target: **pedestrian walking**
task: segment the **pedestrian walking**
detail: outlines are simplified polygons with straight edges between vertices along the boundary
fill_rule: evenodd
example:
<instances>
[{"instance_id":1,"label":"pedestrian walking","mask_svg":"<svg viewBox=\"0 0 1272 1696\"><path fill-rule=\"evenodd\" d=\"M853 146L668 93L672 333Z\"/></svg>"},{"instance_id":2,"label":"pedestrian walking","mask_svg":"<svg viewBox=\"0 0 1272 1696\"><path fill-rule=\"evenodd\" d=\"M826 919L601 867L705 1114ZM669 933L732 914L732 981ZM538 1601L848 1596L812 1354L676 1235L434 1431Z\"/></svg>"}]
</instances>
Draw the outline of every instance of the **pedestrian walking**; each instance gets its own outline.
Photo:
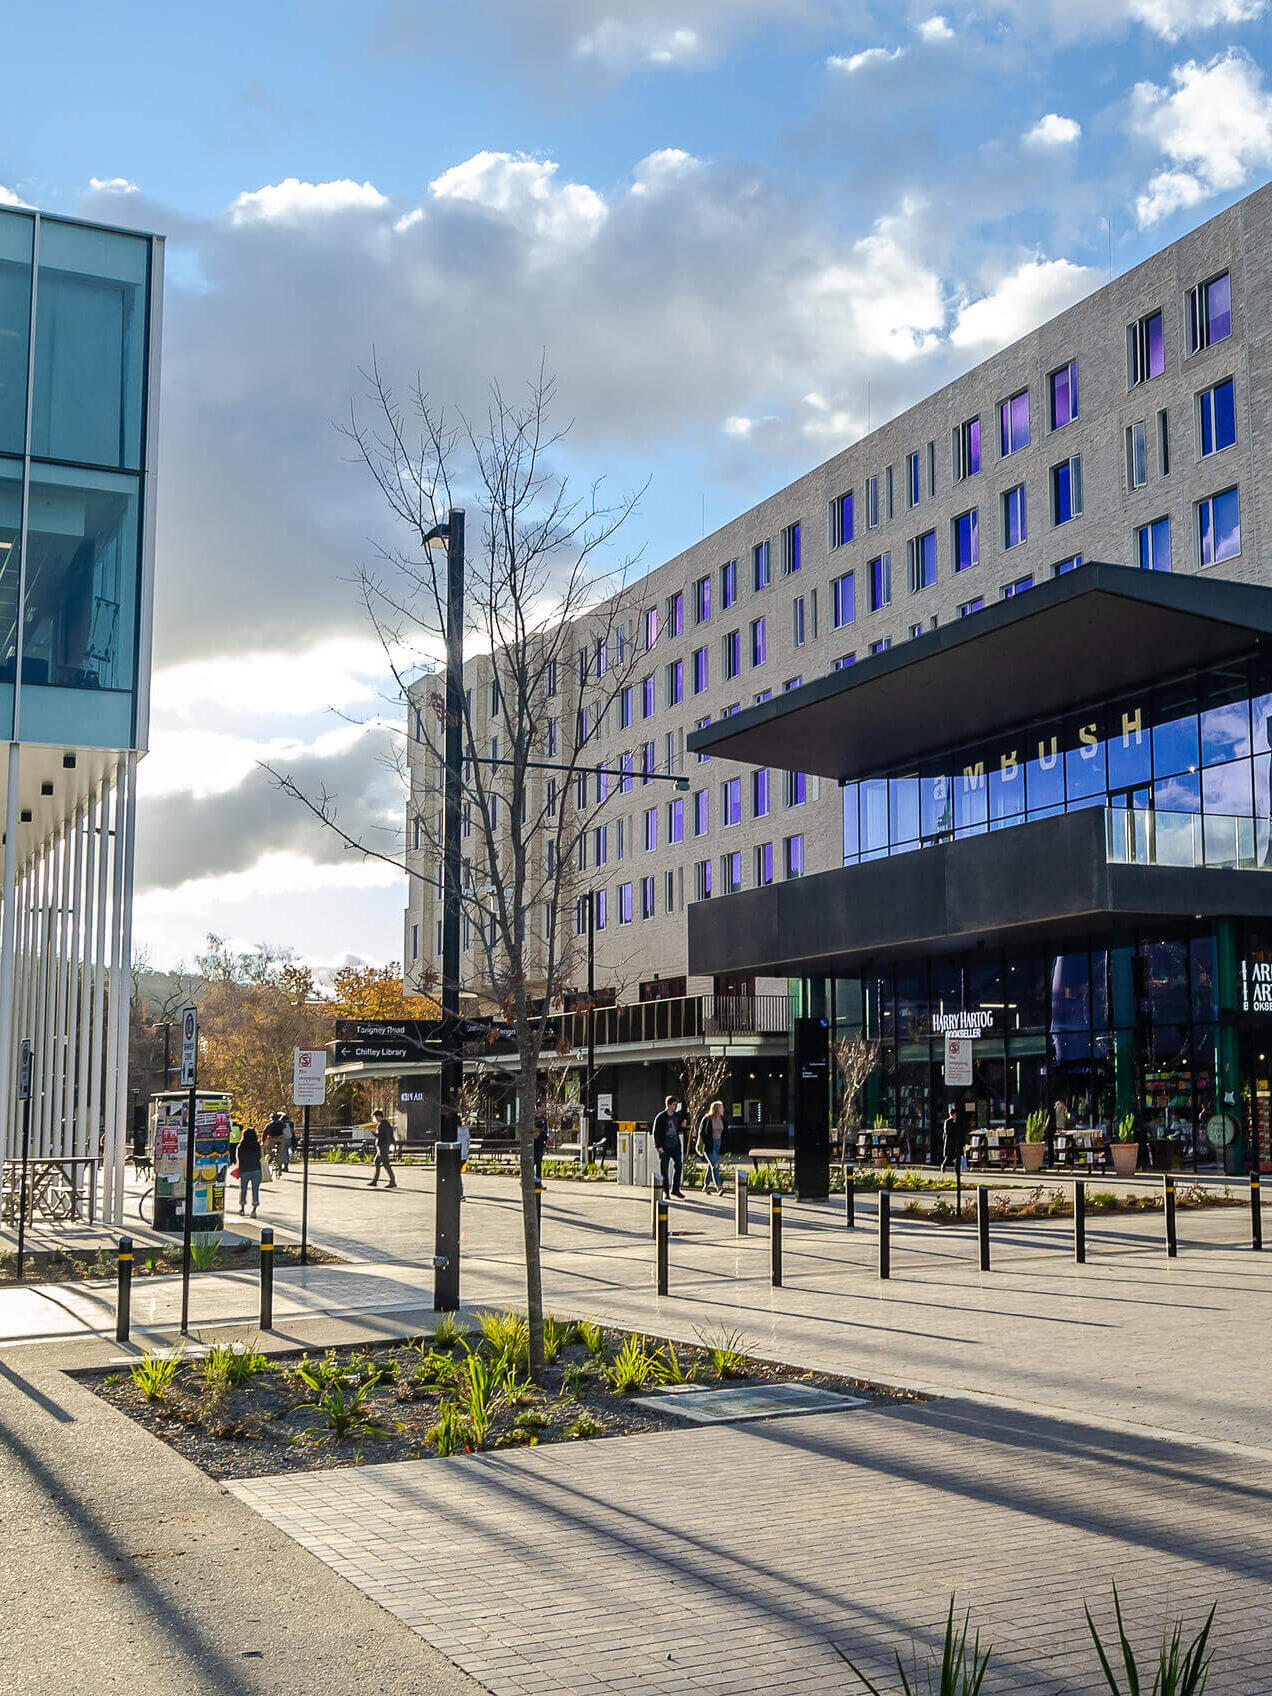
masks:
<instances>
[{"instance_id":1,"label":"pedestrian walking","mask_svg":"<svg viewBox=\"0 0 1272 1696\"><path fill-rule=\"evenodd\" d=\"M265 1160L269 1163L272 1177L277 1177L281 1170L282 1154L283 1120L282 1114L275 1110L260 1135Z\"/></svg>"},{"instance_id":2,"label":"pedestrian walking","mask_svg":"<svg viewBox=\"0 0 1272 1696\"><path fill-rule=\"evenodd\" d=\"M660 1159L661 1179L664 1197L683 1198L681 1179L683 1167L683 1149L680 1132L680 1104L677 1098L669 1095L665 1099L665 1108L655 1118L652 1129L653 1142Z\"/></svg>"},{"instance_id":3,"label":"pedestrian walking","mask_svg":"<svg viewBox=\"0 0 1272 1696\"><path fill-rule=\"evenodd\" d=\"M548 1141L548 1125L545 1112L541 1109L535 1113L534 1122L533 1153L536 1181L542 1181L542 1169Z\"/></svg>"},{"instance_id":4,"label":"pedestrian walking","mask_svg":"<svg viewBox=\"0 0 1272 1696\"><path fill-rule=\"evenodd\" d=\"M697 1131L698 1150L705 1162L706 1168L703 1184L704 1194L713 1186L717 1194L723 1194L720 1166L725 1120L722 1100L714 1100L700 1120Z\"/></svg>"},{"instance_id":5,"label":"pedestrian walking","mask_svg":"<svg viewBox=\"0 0 1272 1696\"><path fill-rule=\"evenodd\" d=\"M942 1157L940 1169L943 1173L952 1162L956 1172L960 1166L963 1154L965 1137L956 1106L951 1103L943 1126L942 1139Z\"/></svg>"},{"instance_id":6,"label":"pedestrian walking","mask_svg":"<svg viewBox=\"0 0 1272 1696\"><path fill-rule=\"evenodd\" d=\"M284 1174L289 1171L291 1157L295 1144L295 1129L294 1124L290 1117L285 1115L282 1120L282 1128L280 1136L280 1162L281 1170Z\"/></svg>"},{"instance_id":7,"label":"pedestrian walking","mask_svg":"<svg viewBox=\"0 0 1272 1696\"><path fill-rule=\"evenodd\" d=\"M374 1112L375 1161L370 1187L377 1187L382 1167L388 1181L387 1187L397 1187L391 1160L395 1141L394 1127L386 1114L381 1109Z\"/></svg>"},{"instance_id":8,"label":"pedestrian walking","mask_svg":"<svg viewBox=\"0 0 1272 1696\"><path fill-rule=\"evenodd\" d=\"M254 1127L247 1126L237 1144L236 1159L240 1192L240 1215L244 1215L249 1185L252 1193L251 1217L257 1217L262 1173L262 1149L260 1140Z\"/></svg>"}]
</instances>

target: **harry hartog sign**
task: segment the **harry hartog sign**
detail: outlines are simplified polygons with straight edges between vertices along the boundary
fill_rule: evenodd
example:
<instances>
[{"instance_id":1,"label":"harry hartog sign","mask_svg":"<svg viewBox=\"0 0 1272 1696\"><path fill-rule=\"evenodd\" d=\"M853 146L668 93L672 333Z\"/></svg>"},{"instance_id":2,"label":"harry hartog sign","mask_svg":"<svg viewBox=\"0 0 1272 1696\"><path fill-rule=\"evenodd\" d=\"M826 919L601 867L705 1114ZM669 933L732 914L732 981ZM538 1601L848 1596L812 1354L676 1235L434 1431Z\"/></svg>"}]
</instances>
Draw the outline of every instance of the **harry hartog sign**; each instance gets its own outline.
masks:
<instances>
[{"instance_id":1,"label":"harry hartog sign","mask_svg":"<svg viewBox=\"0 0 1272 1696\"><path fill-rule=\"evenodd\" d=\"M1241 964L1241 981L1242 1009L1247 1012L1272 1016L1272 961L1250 960L1242 959Z\"/></svg>"}]
</instances>

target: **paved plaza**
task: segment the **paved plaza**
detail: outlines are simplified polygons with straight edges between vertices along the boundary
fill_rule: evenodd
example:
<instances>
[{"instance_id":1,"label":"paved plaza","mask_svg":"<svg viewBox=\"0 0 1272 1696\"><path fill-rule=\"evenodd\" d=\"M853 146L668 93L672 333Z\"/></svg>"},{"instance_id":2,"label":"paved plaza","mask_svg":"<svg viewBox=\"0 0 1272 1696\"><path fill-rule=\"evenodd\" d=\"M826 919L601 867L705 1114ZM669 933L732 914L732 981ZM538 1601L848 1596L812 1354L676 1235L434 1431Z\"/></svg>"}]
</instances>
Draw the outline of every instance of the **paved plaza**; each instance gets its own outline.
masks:
<instances>
[{"instance_id":1,"label":"paved plaza","mask_svg":"<svg viewBox=\"0 0 1272 1696\"><path fill-rule=\"evenodd\" d=\"M786 1198L784 1287L770 1287L766 1204L753 1199L749 1236L735 1236L731 1203L694 1198L672 1209L671 1295L656 1298L648 1197L609 1186L554 1182L544 1195L545 1284L552 1309L692 1340L702 1329L735 1329L751 1350L807 1366L932 1392L935 1399L459 1459L346 1469L217 1487L100 1402L91 1415L102 1451L156 1466L183 1502L198 1502L231 1569L250 1556L260 1528L304 1578L303 1593L328 1622L353 1597L372 1610L393 1666L410 1668L409 1643L419 1642L422 1690L633 1692L849 1691L857 1687L839 1652L883 1675L886 1648L937 1635L952 1591L997 1647L988 1691L1096 1691L1080 1610L1085 1598L1106 1618L1115 1575L1140 1642L1178 1613L1194 1624L1219 1600L1216 1696L1262 1691L1272 1639L1262 1604L1272 1569L1271 1364L1260 1340L1272 1317L1272 1257L1251 1253L1246 1210L1180 1213L1180 1257L1166 1259L1160 1214L1090 1218L1088 1265L1074 1266L1069 1221L994 1227L992 1271L978 1271L974 1228L933 1227L907 1218L896 1200L892 1279L877 1279L875 1201L861 1198L856 1230L845 1229L841 1203L804 1207ZM363 1168L315 1167L310 1207L314 1240L343 1253L347 1264L278 1272L275 1325L279 1342L325 1342L423 1326L432 1312L432 1172L405 1168L397 1191L369 1190ZM58 1399L56 1364L110 1358L114 1291L66 1287L0 1293L0 1404L11 1437L24 1416L58 1433L37 1398ZM465 1308L518 1303L523 1279L517 1192L511 1181L471 1177L463 1215ZM200 1279L193 1304L198 1329L254 1329L256 1278L249 1272ZM172 1337L180 1284L165 1277L137 1281L133 1319L139 1344ZM299 1180L269 1186L261 1216L285 1237L298 1222ZM245 1660L233 1690L274 1690L283 1668ZM180 1546L196 1521L185 1508L156 1547ZM327 1672L324 1690L377 1689Z\"/></svg>"}]
</instances>

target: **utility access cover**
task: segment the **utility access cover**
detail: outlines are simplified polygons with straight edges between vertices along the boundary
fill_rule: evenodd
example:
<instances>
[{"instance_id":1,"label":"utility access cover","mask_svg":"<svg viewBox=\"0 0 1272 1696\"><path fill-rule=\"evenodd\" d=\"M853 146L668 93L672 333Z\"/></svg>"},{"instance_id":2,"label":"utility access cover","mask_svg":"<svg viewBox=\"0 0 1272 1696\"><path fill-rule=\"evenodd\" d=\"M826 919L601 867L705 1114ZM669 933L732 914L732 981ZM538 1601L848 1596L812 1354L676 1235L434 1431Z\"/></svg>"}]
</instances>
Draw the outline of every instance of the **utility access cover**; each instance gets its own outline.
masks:
<instances>
[{"instance_id":1,"label":"utility access cover","mask_svg":"<svg viewBox=\"0 0 1272 1696\"><path fill-rule=\"evenodd\" d=\"M697 1423L728 1423L785 1415L806 1414L859 1408L869 1405L865 1398L847 1396L811 1385L775 1382L711 1390L693 1385L679 1386L659 1394L634 1398L636 1405L661 1413L671 1413Z\"/></svg>"}]
</instances>

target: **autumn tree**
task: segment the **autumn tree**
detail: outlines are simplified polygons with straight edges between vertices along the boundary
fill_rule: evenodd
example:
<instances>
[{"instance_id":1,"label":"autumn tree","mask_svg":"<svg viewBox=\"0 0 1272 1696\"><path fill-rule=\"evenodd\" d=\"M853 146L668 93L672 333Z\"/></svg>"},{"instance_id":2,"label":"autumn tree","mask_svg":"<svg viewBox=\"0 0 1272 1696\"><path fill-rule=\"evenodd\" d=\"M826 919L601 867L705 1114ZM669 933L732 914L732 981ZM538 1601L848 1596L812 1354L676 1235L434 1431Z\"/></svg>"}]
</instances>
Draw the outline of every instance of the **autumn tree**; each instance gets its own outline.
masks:
<instances>
[{"instance_id":1,"label":"autumn tree","mask_svg":"<svg viewBox=\"0 0 1272 1696\"><path fill-rule=\"evenodd\" d=\"M684 1107L689 1117L690 1137L694 1134L700 1121L713 1101L717 1099L723 1100L729 1077L729 1064L722 1056L708 1055L689 1056L682 1062L680 1070L681 1092Z\"/></svg>"}]
</instances>

